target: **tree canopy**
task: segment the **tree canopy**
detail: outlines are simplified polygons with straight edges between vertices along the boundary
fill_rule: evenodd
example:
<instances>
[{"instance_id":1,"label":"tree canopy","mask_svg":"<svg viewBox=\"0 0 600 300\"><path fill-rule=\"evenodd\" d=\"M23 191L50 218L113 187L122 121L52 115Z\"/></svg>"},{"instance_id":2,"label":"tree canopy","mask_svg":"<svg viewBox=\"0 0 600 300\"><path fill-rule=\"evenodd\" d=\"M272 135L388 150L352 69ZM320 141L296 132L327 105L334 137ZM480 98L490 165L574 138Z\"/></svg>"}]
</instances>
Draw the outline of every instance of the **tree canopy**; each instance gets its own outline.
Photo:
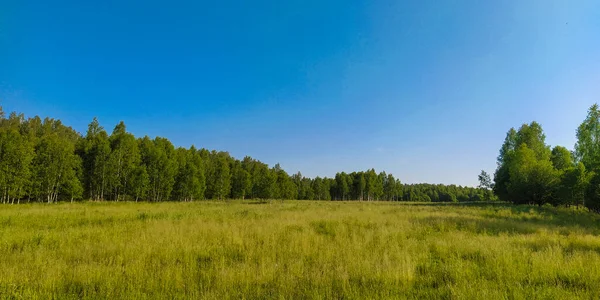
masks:
<instances>
[{"instance_id":1,"label":"tree canopy","mask_svg":"<svg viewBox=\"0 0 600 300\"><path fill-rule=\"evenodd\" d=\"M589 108L587 117L577 129L577 141L572 152L562 146L555 146L550 151L550 146L545 143L545 137L541 125L535 122L524 124L517 130L511 128L508 132L497 160L497 167L494 178L494 192L500 200L521 204L534 204L541 205L545 204L570 206L571 205L584 206L594 211L600 212L600 151L600 113L597 103Z\"/></svg>"},{"instance_id":2,"label":"tree canopy","mask_svg":"<svg viewBox=\"0 0 600 300\"><path fill-rule=\"evenodd\" d=\"M485 187L479 188L426 184L405 185L391 173L377 172L373 169L352 173L339 172L332 178L325 177L307 178L299 172L290 176L278 163L272 167L251 157L247 156L240 160L233 157L227 152L203 149L175 147L168 139L161 137L136 137L128 131L124 122L119 122L109 134L95 117L89 124L84 135L54 119L28 118L21 114L11 113L7 119L0 106L0 190L3 203L72 201L82 199L124 201L190 201L206 199L268 199L398 201L475 201L488 199Z\"/></svg>"}]
</instances>

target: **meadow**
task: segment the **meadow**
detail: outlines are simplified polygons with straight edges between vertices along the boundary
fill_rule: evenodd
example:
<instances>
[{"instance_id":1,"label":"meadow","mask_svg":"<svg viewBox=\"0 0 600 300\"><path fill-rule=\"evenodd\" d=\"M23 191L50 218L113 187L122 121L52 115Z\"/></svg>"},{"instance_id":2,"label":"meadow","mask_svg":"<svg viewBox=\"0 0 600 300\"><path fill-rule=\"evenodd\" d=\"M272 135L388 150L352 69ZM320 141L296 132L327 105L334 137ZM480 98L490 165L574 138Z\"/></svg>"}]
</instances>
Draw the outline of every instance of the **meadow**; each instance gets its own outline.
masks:
<instances>
[{"instance_id":1,"label":"meadow","mask_svg":"<svg viewBox=\"0 0 600 300\"><path fill-rule=\"evenodd\" d=\"M151 203L103 202L9 205L0 205L0 298L5 299L148 299L381 299L599 299L600 292L600 217L578 209L523 206L504 204L432 204L376 202L279 201L206 201L187 203Z\"/></svg>"}]
</instances>

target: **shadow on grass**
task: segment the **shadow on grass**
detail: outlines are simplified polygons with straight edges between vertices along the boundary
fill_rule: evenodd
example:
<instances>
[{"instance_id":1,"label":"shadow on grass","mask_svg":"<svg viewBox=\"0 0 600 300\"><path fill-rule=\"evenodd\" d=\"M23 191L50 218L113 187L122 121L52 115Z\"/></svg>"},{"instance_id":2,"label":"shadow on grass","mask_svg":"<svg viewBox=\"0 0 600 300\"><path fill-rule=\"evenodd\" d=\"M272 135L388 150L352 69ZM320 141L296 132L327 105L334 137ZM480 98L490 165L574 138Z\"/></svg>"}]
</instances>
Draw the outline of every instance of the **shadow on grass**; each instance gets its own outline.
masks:
<instances>
[{"instance_id":1,"label":"shadow on grass","mask_svg":"<svg viewBox=\"0 0 600 300\"><path fill-rule=\"evenodd\" d=\"M390 202L395 203L407 205L418 206L479 206L483 207L488 206L509 206L513 204L505 202L496 201L484 202L480 201L474 202L407 202L400 201L396 202Z\"/></svg>"},{"instance_id":2,"label":"shadow on grass","mask_svg":"<svg viewBox=\"0 0 600 300\"><path fill-rule=\"evenodd\" d=\"M248 201L242 201L242 204L254 205L265 204L269 204L270 202L266 200L252 200Z\"/></svg>"},{"instance_id":3,"label":"shadow on grass","mask_svg":"<svg viewBox=\"0 0 600 300\"><path fill-rule=\"evenodd\" d=\"M543 226L552 229L558 230L563 234L567 235L574 230L582 231L588 234L596 235L600 234L600 216L596 214L579 209L573 208L566 208L542 207L523 205L513 205L507 204L501 209L491 209L483 213L484 217L492 219L524 223L534 225ZM505 213L507 211L510 213Z\"/></svg>"},{"instance_id":4,"label":"shadow on grass","mask_svg":"<svg viewBox=\"0 0 600 300\"><path fill-rule=\"evenodd\" d=\"M565 255L571 255L575 253L582 252L594 252L600 255L600 244L594 241L590 240L576 239L561 240L557 240L539 239L541 240L528 241L524 241L519 244L529 249L534 252L541 252L546 251L550 249L561 249Z\"/></svg>"},{"instance_id":5,"label":"shadow on grass","mask_svg":"<svg viewBox=\"0 0 600 300\"><path fill-rule=\"evenodd\" d=\"M455 217L453 221L462 224L470 224L472 228L490 229L495 232L517 232L528 233L532 227L535 230L543 228L559 231L562 234L566 235L575 230L589 234L600 235L600 215L589 212L581 208L551 207L547 206L515 205L508 203L496 202L498 203L488 202L484 203L478 202L470 203L407 203L407 205L441 207L441 206L457 208L480 208L477 210L464 210L465 218ZM427 224L428 222L439 223L442 222L434 219L447 219L452 217L432 217L420 222Z\"/></svg>"},{"instance_id":6,"label":"shadow on grass","mask_svg":"<svg viewBox=\"0 0 600 300\"><path fill-rule=\"evenodd\" d=\"M431 233L438 232L443 233L455 231L461 231L479 234L497 235L504 234L532 234L537 232L537 227L525 223L506 220L477 218L467 216L463 217L459 216L447 216L443 217L436 217L416 218L413 222L417 223L422 230L427 233Z\"/></svg>"}]
</instances>

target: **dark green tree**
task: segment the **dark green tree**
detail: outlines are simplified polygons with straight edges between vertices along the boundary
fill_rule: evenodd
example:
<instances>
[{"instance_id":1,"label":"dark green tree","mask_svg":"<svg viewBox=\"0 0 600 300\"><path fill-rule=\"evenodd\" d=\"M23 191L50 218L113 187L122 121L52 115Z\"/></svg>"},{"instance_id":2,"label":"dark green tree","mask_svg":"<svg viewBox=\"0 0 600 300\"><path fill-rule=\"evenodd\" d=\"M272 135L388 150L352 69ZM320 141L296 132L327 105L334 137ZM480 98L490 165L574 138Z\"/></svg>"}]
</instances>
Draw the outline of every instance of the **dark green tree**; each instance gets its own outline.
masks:
<instances>
[{"instance_id":1,"label":"dark green tree","mask_svg":"<svg viewBox=\"0 0 600 300\"><path fill-rule=\"evenodd\" d=\"M575 147L575 156L578 162L582 162L587 170L592 171L597 171L600 167L600 111L598 105L594 104L589 108L587 117L577 129L577 141Z\"/></svg>"},{"instance_id":2,"label":"dark green tree","mask_svg":"<svg viewBox=\"0 0 600 300\"><path fill-rule=\"evenodd\" d=\"M553 165L556 169L561 171L574 167L574 165L572 157L571 152L569 151L565 148L561 146L555 146L552 150L551 156L551 160Z\"/></svg>"}]
</instances>

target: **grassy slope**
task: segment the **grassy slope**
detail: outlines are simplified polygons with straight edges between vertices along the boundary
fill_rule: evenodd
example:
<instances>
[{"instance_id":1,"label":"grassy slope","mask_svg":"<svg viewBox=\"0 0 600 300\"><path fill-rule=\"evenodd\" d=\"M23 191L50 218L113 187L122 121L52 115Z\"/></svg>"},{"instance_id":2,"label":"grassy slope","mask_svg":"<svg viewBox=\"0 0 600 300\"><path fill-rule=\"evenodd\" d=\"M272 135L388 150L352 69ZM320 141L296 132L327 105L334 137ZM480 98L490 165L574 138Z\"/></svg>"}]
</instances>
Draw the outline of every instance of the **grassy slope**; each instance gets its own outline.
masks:
<instances>
[{"instance_id":1,"label":"grassy slope","mask_svg":"<svg viewBox=\"0 0 600 300\"><path fill-rule=\"evenodd\" d=\"M99 298L342 298L369 298L548 299L600 298L600 219L595 215L577 211L503 205L455 205L376 203L351 203L296 201L250 204L215 202L179 203L101 203L0 206L0 298Z\"/></svg>"}]
</instances>

